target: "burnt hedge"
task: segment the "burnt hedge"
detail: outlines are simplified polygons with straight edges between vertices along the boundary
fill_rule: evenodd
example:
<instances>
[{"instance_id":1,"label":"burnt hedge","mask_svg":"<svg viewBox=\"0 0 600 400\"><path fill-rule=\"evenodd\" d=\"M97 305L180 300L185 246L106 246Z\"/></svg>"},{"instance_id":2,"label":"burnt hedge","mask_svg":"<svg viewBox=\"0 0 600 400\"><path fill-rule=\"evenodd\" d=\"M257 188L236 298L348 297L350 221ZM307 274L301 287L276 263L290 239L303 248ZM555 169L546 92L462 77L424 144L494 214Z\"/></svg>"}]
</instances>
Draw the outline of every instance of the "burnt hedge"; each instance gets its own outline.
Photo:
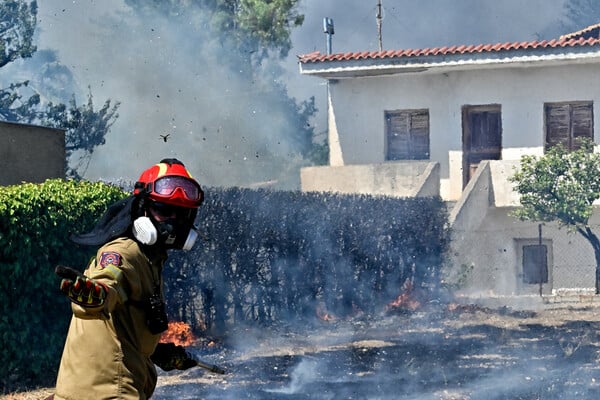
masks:
<instances>
[{"instance_id":1,"label":"burnt hedge","mask_svg":"<svg viewBox=\"0 0 600 400\"><path fill-rule=\"evenodd\" d=\"M438 198L400 199L241 189L207 188L207 200L200 210L197 221L203 237L191 252L173 251L165 271L167 306L171 319L185 321L198 331L205 327L216 333L224 333L234 324L269 324L290 319L305 321L314 319L317 307L341 317L357 311L376 312L397 296L404 281L410 278L419 287L436 287L448 238L445 206ZM0 289L2 293L0 325L0 392L6 393L20 388L51 384L55 378L71 312L68 299L58 291L59 279L53 272L55 265L64 264L84 269L95 248L78 248L67 239L70 232L87 232L111 203L126 196L130 192L118 186L56 179L40 184L25 184L0 188Z\"/></svg>"},{"instance_id":2,"label":"burnt hedge","mask_svg":"<svg viewBox=\"0 0 600 400\"><path fill-rule=\"evenodd\" d=\"M188 322L195 329L207 328L214 333L223 333L234 324L245 323L269 324L277 321L314 319L318 310L341 317L358 312L378 313L400 293L402 284L408 280L417 288L437 289L444 256L449 240L446 208L441 198L401 198L292 192L278 192L263 190L209 188L206 194L207 200L200 209L197 221L202 237L191 252L173 252L165 271L167 305L171 318Z\"/></svg>"}]
</instances>

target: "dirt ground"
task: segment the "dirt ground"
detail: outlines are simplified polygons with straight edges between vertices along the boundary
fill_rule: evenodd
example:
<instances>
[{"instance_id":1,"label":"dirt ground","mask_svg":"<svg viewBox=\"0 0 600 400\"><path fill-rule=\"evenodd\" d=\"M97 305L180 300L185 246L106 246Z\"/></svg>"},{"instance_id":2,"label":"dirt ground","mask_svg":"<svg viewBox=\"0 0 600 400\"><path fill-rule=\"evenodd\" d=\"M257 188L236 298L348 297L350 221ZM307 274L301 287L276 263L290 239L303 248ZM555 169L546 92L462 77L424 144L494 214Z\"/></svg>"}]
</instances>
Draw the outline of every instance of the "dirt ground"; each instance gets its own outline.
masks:
<instances>
[{"instance_id":1,"label":"dirt ground","mask_svg":"<svg viewBox=\"0 0 600 400\"><path fill-rule=\"evenodd\" d=\"M372 317L358 316L348 320L317 321L301 330L281 327L270 329L243 329L232 334L219 350L208 353L198 352L206 362L217 364L227 370L226 375L218 375L200 368L166 373L161 370L154 400L176 399L419 399L465 400L470 399L598 399L600 394L600 305L578 302L531 310L454 304L420 309L410 312L395 311ZM52 391L51 387L1 396L2 400L36 400L46 398Z\"/></svg>"}]
</instances>

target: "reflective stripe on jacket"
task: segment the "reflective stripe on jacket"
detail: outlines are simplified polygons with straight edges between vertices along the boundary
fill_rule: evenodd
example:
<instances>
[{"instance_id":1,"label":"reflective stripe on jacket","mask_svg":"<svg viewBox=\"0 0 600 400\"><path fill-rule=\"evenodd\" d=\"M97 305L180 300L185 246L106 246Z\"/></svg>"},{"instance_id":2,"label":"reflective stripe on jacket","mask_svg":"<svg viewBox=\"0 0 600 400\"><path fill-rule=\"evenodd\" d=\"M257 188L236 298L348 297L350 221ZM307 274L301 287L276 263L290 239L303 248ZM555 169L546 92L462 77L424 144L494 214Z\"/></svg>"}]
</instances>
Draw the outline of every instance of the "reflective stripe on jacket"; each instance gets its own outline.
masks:
<instances>
[{"instance_id":1,"label":"reflective stripe on jacket","mask_svg":"<svg viewBox=\"0 0 600 400\"><path fill-rule=\"evenodd\" d=\"M105 303L101 308L90 309L71 303L73 313L62 356L56 386L56 400L91 400L110 399L137 400L150 398L155 388L157 379L156 369L150 358L160 338L160 334L152 334L147 327L145 309L139 305L146 303L158 286L162 294L162 268L167 255L164 250L156 254L129 238L119 238L101 247L84 274L103 283L110 289Z\"/></svg>"}]
</instances>

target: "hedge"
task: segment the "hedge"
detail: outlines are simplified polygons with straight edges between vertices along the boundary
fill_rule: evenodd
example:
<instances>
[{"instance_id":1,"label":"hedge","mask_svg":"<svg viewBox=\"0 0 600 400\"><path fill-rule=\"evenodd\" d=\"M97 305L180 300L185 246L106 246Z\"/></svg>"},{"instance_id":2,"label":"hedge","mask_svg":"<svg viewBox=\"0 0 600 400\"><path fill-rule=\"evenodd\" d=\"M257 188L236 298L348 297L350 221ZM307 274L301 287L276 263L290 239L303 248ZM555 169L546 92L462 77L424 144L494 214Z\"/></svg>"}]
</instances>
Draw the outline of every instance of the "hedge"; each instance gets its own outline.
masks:
<instances>
[{"instance_id":1,"label":"hedge","mask_svg":"<svg viewBox=\"0 0 600 400\"><path fill-rule=\"evenodd\" d=\"M433 290L437 288L449 237L446 208L440 198L398 198L226 188L205 188L206 200L199 211L197 221L201 237L192 252L172 251L164 271L168 312L171 319L188 322L196 332L207 328L213 334L225 335L236 324L259 324L263 326L288 321L306 322L315 319L318 307L337 316L379 312L400 293L402 284L408 280L421 289ZM0 330L2 350L0 354L0 377L3 392L54 383L71 312L68 299L58 291L59 279L53 274L54 266L60 263L83 269L96 249L78 248L67 239L71 232L88 232L109 205L128 194L122 188L109 184L57 179L40 184L24 184L0 188L0 289L4 295L0 307Z\"/></svg>"},{"instance_id":2,"label":"hedge","mask_svg":"<svg viewBox=\"0 0 600 400\"><path fill-rule=\"evenodd\" d=\"M73 232L83 232L89 230L108 205L126 194L119 188L104 184L55 179L40 184L27 183L19 185L0 187L0 291L2 298L0 305L0 376L3 392L29 386L33 383L47 383L53 381L60 358L67 328L71 313L68 299L59 292L59 278L52 273L57 264L78 266L85 265L90 256L90 249L79 249L69 242L68 235Z\"/></svg>"},{"instance_id":3,"label":"hedge","mask_svg":"<svg viewBox=\"0 0 600 400\"><path fill-rule=\"evenodd\" d=\"M408 280L417 288L429 290L438 288L444 257L449 241L446 206L440 198L397 198L362 195L343 195L243 189L211 189L204 205L200 209L197 221L203 239L189 253L172 253L168 265L165 269L168 309L172 318L190 323L193 329L208 329L217 335L226 332L234 325L244 323L270 324L279 321L305 322L313 318L318 308L342 318L360 312L373 314L381 311L400 294L402 285Z\"/></svg>"}]
</instances>

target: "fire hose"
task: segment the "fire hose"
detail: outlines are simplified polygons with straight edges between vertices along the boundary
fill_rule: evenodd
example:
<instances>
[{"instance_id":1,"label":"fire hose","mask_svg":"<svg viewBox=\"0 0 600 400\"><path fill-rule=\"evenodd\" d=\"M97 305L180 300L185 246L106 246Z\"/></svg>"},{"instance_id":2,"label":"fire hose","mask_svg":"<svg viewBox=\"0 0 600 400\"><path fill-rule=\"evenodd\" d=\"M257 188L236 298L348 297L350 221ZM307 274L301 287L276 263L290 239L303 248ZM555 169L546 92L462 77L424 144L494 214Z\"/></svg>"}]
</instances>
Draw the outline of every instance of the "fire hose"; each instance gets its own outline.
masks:
<instances>
[{"instance_id":1,"label":"fire hose","mask_svg":"<svg viewBox=\"0 0 600 400\"><path fill-rule=\"evenodd\" d=\"M206 363L200 360L198 360L194 358L194 362L195 361L197 366L206 369L211 372L219 374L225 374L225 370L216 365Z\"/></svg>"},{"instance_id":2,"label":"fire hose","mask_svg":"<svg viewBox=\"0 0 600 400\"><path fill-rule=\"evenodd\" d=\"M206 369L211 372L218 374L225 374L226 372L224 369L216 365L207 363L201 360L197 357L188 349L186 352L189 358L193 360L196 364L196 366Z\"/></svg>"}]
</instances>

